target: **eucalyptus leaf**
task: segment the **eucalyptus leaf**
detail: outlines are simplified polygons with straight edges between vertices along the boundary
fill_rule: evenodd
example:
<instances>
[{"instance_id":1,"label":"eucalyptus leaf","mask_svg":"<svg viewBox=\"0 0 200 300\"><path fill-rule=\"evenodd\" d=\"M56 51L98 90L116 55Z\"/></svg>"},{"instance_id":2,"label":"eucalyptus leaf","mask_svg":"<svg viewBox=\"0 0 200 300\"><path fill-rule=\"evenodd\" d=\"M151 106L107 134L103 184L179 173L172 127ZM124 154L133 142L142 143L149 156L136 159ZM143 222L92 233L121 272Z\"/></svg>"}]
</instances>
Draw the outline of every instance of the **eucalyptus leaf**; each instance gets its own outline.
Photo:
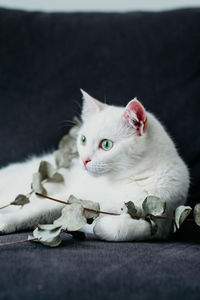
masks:
<instances>
[{"instance_id":1,"label":"eucalyptus leaf","mask_svg":"<svg viewBox=\"0 0 200 300\"><path fill-rule=\"evenodd\" d=\"M142 205L144 212L146 216L150 215L157 216L161 216L165 212L166 206L166 202L165 202L159 198L155 196L147 196Z\"/></svg>"},{"instance_id":2,"label":"eucalyptus leaf","mask_svg":"<svg viewBox=\"0 0 200 300\"><path fill-rule=\"evenodd\" d=\"M84 214L84 210L83 206L79 203L73 203L69 205L66 205L62 210L62 212L61 217L54 221L54 225L57 227L61 227L62 230L72 231L76 231L82 228L87 222L87 220Z\"/></svg>"},{"instance_id":3,"label":"eucalyptus leaf","mask_svg":"<svg viewBox=\"0 0 200 300\"><path fill-rule=\"evenodd\" d=\"M64 180L64 179L63 175L57 172L56 173L55 172L51 178L50 177L48 181L51 182L56 182L54 183L59 182L63 182Z\"/></svg>"},{"instance_id":4,"label":"eucalyptus leaf","mask_svg":"<svg viewBox=\"0 0 200 300\"><path fill-rule=\"evenodd\" d=\"M69 134L71 136L75 139L77 139L78 133L82 123L81 124L80 118L79 120L76 116L74 117L73 118L73 122L75 125L70 129Z\"/></svg>"},{"instance_id":5,"label":"eucalyptus leaf","mask_svg":"<svg viewBox=\"0 0 200 300\"><path fill-rule=\"evenodd\" d=\"M59 143L59 149L66 149L66 151L72 154L76 154L77 152L77 150L76 139L68 134L67 134L64 136L63 137Z\"/></svg>"},{"instance_id":6,"label":"eucalyptus leaf","mask_svg":"<svg viewBox=\"0 0 200 300\"><path fill-rule=\"evenodd\" d=\"M129 202L125 202L125 205L121 210L125 213L131 214L129 215L133 218L138 217L142 215L142 209L139 207L135 206L135 204L131 201L127 201Z\"/></svg>"},{"instance_id":7,"label":"eucalyptus leaf","mask_svg":"<svg viewBox=\"0 0 200 300\"><path fill-rule=\"evenodd\" d=\"M174 221L173 228L173 229L174 234L177 230L177 227Z\"/></svg>"},{"instance_id":8,"label":"eucalyptus leaf","mask_svg":"<svg viewBox=\"0 0 200 300\"><path fill-rule=\"evenodd\" d=\"M200 226L200 203L196 204L193 211L194 219L195 223L199 226Z\"/></svg>"},{"instance_id":9,"label":"eucalyptus leaf","mask_svg":"<svg viewBox=\"0 0 200 300\"><path fill-rule=\"evenodd\" d=\"M44 230L54 230L60 227L55 226L55 224L40 224L35 228L39 227L39 229Z\"/></svg>"},{"instance_id":10,"label":"eucalyptus leaf","mask_svg":"<svg viewBox=\"0 0 200 300\"><path fill-rule=\"evenodd\" d=\"M186 206L180 205L182 206L178 206L175 211L175 224L177 228L178 229L179 229L181 225L188 216L190 213L192 209L190 206Z\"/></svg>"},{"instance_id":11,"label":"eucalyptus leaf","mask_svg":"<svg viewBox=\"0 0 200 300\"><path fill-rule=\"evenodd\" d=\"M38 172L36 173L33 174L33 175L31 187L33 191L38 193L47 194L47 192L45 188L43 186L41 182L42 180L42 175Z\"/></svg>"},{"instance_id":12,"label":"eucalyptus leaf","mask_svg":"<svg viewBox=\"0 0 200 300\"><path fill-rule=\"evenodd\" d=\"M39 168L39 172L41 175L41 180L47 179L52 177L54 173L54 166L50 163L46 161L41 161L40 164Z\"/></svg>"},{"instance_id":13,"label":"eucalyptus leaf","mask_svg":"<svg viewBox=\"0 0 200 300\"><path fill-rule=\"evenodd\" d=\"M38 241L43 244L51 247L55 247L59 246L62 241L60 235L61 231L61 227L54 228L50 225L52 224L49 224L45 226L43 225L38 225L34 231L33 232L33 236L35 239L36 237ZM33 237L29 237L30 239Z\"/></svg>"},{"instance_id":14,"label":"eucalyptus leaf","mask_svg":"<svg viewBox=\"0 0 200 300\"><path fill-rule=\"evenodd\" d=\"M128 210L127 213L129 213L131 216L133 218L137 216L137 210L133 202L131 201L127 201L129 202L125 202L125 206L126 206Z\"/></svg>"},{"instance_id":15,"label":"eucalyptus leaf","mask_svg":"<svg viewBox=\"0 0 200 300\"><path fill-rule=\"evenodd\" d=\"M58 168L66 168L70 167L72 160L76 155L74 154L72 154L63 149L59 149L59 150L54 151L54 156L56 164Z\"/></svg>"},{"instance_id":16,"label":"eucalyptus leaf","mask_svg":"<svg viewBox=\"0 0 200 300\"><path fill-rule=\"evenodd\" d=\"M78 136L78 131L79 133L80 127L78 126L74 126L70 129L69 134L69 135L75 139L76 140Z\"/></svg>"},{"instance_id":17,"label":"eucalyptus leaf","mask_svg":"<svg viewBox=\"0 0 200 300\"><path fill-rule=\"evenodd\" d=\"M60 167L66 168L70 167L72 159L78 155L77 146L77 138L79 129L81 124L78 118L75 117L73 120L76 125L71 128L68 134L67 134L60 140L59 145L59 149L54 152L55 161L58 168L62 168Z\"/></svg>"},{"instance_id":18,"label":"eucalyptus leaf","mask_svg":"<svg viewBox=\"0 0 200 300\"><path fill-rule=\"evenodd\" d=\"M84 208L92 209L93 210L98 211L100 210L100 206L99 203L88 200L85 200L79 199L72 195L71 194L68 200L71 203L77 203L81 204ZM93 220L99 216L99 213L97 212L92 212L85 210L84 209L84 214L86 218L86 219L90 220L89 222L91 225L91 219L93 219Z\"/></svg>"},{"instance_id":19,"label":"eucalyptus leaf","mask_svg":"<svg viewBox=\"0 0 200 300\"><path fill-rule=\"evenodd\" d=\"M29 198L26 196L22 194L21 194L17 195L17 196L13 202L11 202L11 205L17 205L22 206L30 202Z\"/></svg>"}]
</instances>

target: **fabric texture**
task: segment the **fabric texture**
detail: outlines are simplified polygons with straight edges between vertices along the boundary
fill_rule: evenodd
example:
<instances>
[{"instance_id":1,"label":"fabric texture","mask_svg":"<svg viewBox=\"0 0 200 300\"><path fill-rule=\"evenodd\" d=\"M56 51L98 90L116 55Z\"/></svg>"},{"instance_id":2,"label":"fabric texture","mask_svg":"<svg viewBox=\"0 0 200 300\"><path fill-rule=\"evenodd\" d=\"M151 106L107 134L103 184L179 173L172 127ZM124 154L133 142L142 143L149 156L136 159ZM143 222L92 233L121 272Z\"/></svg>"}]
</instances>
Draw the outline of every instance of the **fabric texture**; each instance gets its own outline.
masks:
<instances>
[{"instance_id":1,"label":"fabric texture","mask_svg":"<svg viewBox=\"0 0 200 300\"><path fill-rule=\"evenodd\" d=\"M0 299L74 299L80 299L84 300L95 299L128 299L126 300L139 299L151 300L160 299L172 299L199 300L200 288L199 284L200 270L199 251L200 253L200 244L194 243L172 242L140 243L122 242L124 243L106 242L95 240L89 237L86 241L76 241L63 234L64 242L58 248L50 249L36 243L29 243L10 246L5 246L0 248L1 258L1 280ZM1 237L1 241L22 240L27 237L27 234L10 235Z\"/></svg>"},{"instance_id":2,"label":"fabric texture","mask_svg":"<svg viewBox=\"0 0 200 300\"><path fill-rule=\"evenodd\" d=\"M139 12L119 14L115 13L52 13L28 12L0 9L0 135L1 139L0 156L0 166L4 166L11 162L22 160L32 154L38 154L55 148L59 140L68 130L68 120L80 113L81 101L80 87L97 98L111 104L126 105L128 101L137 96L148 110L154 113L161 121L176 143L179 152L190 168L191 174L191 186L188 202L191 206L200 200L199 176L200 172L200 137L199 133L200 87L200 9L188 9L155 13L143 13ZM200 264L199 257L199 228L193 224L184 224L175 238L180 242L156 243L107 243L91 239L83 242L67 239L60 249L49 249L37 244L27 243L1 248L0 299L58 299L62 298L73 299L99 299L103 297L107 299L199 299L200 288L199 283ZM2 236L1 241L25 238L26 234Z\"/></svg>"}]
</instances>

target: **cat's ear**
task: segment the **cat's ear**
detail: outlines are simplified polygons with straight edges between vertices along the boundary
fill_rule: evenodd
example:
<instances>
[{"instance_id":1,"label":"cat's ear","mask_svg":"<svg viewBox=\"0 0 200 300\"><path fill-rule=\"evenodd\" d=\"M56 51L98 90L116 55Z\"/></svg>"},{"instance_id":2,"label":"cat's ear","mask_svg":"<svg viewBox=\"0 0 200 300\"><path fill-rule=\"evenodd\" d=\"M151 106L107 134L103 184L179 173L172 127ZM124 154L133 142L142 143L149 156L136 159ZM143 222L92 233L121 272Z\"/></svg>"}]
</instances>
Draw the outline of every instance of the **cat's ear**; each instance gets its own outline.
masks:
<instances>
[{"instance_id":1,"label":"cat's ear","mask_svg":"<svg viewBox=\"0 0 200 300\"><path fill-rule=\"evenodd\" d=\"M101 102L94 98L84 91L85 90L80 89L83 97L83 101L81 117L83 121L87 120L89 117L98 112L102 110L105 106L105 104L101 103Z\"/></svg>"},{"instance_id":2,"label":"cat's ear","mask_svg":"<svg viewBox=\"0 0 200 300\"><path fill-rule=\"evenodd\" d=\"M145 130L147 125L147 118L145 109L143 105L135 98L134 99L130 101L127 105L123 114L123 119L128 125L129 126L133 127L136 131L137 135L141 136Z\"/></svg>"}]
</instances>

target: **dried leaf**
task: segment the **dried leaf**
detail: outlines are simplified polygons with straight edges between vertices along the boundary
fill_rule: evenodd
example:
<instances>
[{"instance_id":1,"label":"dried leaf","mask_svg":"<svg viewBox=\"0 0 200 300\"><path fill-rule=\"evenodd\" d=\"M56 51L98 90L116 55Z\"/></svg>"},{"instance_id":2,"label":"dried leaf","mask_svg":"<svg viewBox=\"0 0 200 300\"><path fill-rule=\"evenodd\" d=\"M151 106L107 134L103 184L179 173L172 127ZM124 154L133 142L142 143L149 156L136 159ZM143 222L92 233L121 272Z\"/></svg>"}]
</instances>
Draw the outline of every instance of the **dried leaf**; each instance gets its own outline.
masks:
<instances>
[{"instance_id":1,"label":"dried leaf","mask_svg":"<svg viewBox=\"0 0 200 300\"><path fill-rule=\"evenodd\" d=\"M63 149L72 154L76 154L77 152L77 150L76 139L68 134L67 134L64 136L63 137L59 143L59 149Z\"/></svg>"},{"instance_id":2,"label":"dried leaf","mask_svg":"<svg viewBox=\"0 0 200 300\"><path fill-rule=\"evenodd\" d=\"M179 229L181 225L188 216L190 213L192 209L190 206L186 206L180 205L182 206L177 207L175 211L175 224L177 228L178 229Z\"/></svg>"},{"instance_id":3,"label":"dried leaf","mask_svg":"<svg viewBox=\"0 0 200 300\"><path fill-rule=\"evenodd\" d=\"M166 202L165 202L159 198L155 196L147 196L142 205L144 212L146 216L151 215L156 216L160 216L165 212L166 206Z\"/></svg>"},{"instance_id":4,"label":"dried leaf","mask_svg":"<svg viewBox=\"0 0 200 300\"><path fill-rule=\"evenodd\" d=\"M53 224L38 224L37 228L38 227L40 228L38 229L45 230L54 230L58 228L58 227Z\"/></svg>"},{"instance_id":5,"label":"dried leaf","mask_svg":"<svg viewBox=\"0 0 200 300\"><path fill-rule=\"evenodd\" d=\"M54 166L50 163L46 161L41 161L39 168L39 172L41 175L41 180L47 179L52 177L54 173Z\"/></svg>"},{"instance_id":6,"label":"dried leaf","mask_svg":"<svg viewBox=\"0 0 200 300\"><path fill-rule=\"evenodd\" d=\"M76 126L74 126L70 129L69 134L70 136L76 140L78 136L78 133L80 129L80 127Z\"/></svg>"},{"instance_id":7,"label":"dried leaf","mask_svg":"<svg viewBox=\"0 0 200 300\"><path fill-rule=\"evenodd\" d=\"M33 176L31 187L33 191L38 193L47 194L47 192L45 188L43 186L41 182L42 180L42 175L38 172L36 173L34 173Z\"/></svg>"},{"instance_id":8,"label":"dried leaf","mask_svg":"<svg viewBox=\"0 0 200 300\"><path fill-rule=\"evenodd\" d=\"M68 152L73 154L77 153L77 146L76 142L81 123L80 122L77 118L75 119L74 117L74 121L77 122L77 125L73 126L70 130L68 134L64 135L62 139L60 140L59 145L59 149L67 149Z\"/></svg>"},{"instance_id":9,"label":"dried leaf","mask_svg":"<svg viewBox=\"0 0 200 300\"><path fill-rule=\"evenodd\" d=\"M84 208L87 208L98 211L100 210L100 206L99 203L88 200L85 200L77 199L75 196L71 195L68 200L71 203L77 203L81 204ZM99 216L99 213L97 212L92 212L85 210L84 209L84 214L86 218L87 220L88 218L90 225L91 223L91 219L93 219L93 220Z\"/></svg>"},{"instance_id":10,"label":"dried leaf","mask_svg":"<svg viewBox=\"0 0 200 300\"><path fill-rule=\"evenodd\" d=\"M125 205L127 209L126 211L123 207L123 211L129 214L131 214L129 215L133 218L137 216L138 216L139 211L138 210L132 201L127 201L129 202L125 202Z\"/></svg>"},{"instance_id":11,"label":"dried leaf","mask_svg":"<svg viewBox=\"0 0 200 300\"><path fill-rule=\"evenodd\" d=\"M51 178L50 177L48 181L51 182L56 182L54 183L59 182L63 182L64 180L64 179L63 175L57 172L56 173L55 172Z\"/></svg>"},{"instance_id":12,"label":"dried leaf","mask_svg":"<svg viewBox=\"0 0 200 300\"><path fill-rule=\"evenodd\" d=\"M199 226L200 226L200 203L196 204L193 211L194 219L195 223Z\"/></svg>"},{"instance_id":13,"label":"dried leaf","mask_svg":"<svg viewBox=\"0 0 200 300\"><path fill-rule=\"evenodd\" d=\"M78 118L75 117L74 119L74 123L77 124L71 128L68 134L67 134L60 140L59 145L59 149L54 152L55 160L56 164L58 168L66 168L70 167L72 159L78 155L77 146L77 138L79 129L81 124Z\"/></svg>"},{"instance_id":14,"label":"dried leaf","mask_svg":"<svg viewBox=\"0 0 200 300\"><path fill-rule=\"evenodd\" d=\"M59 246L62 241L60 235L61 231L61 227L53 228L52 224L47 224L49 225L38 225L34 231L33 232L33 237L38 239L38 241L45 245L52 247L56 247ZM29 235L29 239L32 239L31 235L30 237Z\"/></svg>"},{"instance_id":15,"label":"dried leaf","mask_svg":"<svg viewBox=\"0 0 200 300\"><path fill-rule=\"evenodd\" d=\"M177 227L174 221L173 228L173 229L174 234L177 230Z\"/></svg>"},{"instance_id":16,"label":"dried leaf","mask_svg":"<svg viewBox=\"0 0 200 300\"><path fill-rule=\"evenodd\" d=\"M80 118L79 120L76 116L74 117L73 118L73 122L75 125L70 129L69 134L71 136L75 139L77 139L77 138L79 131L80 128L82 123L81 122Z\"/></svg>"},{"instance_id":17,"label":"dried leaf","mask_svg":"<svg viewBox=\"0 0 200 300\"><path fill-rule=\"evenodd\" d=\"M17 205L22 206L30 202L30 201L28 197L22 194L19 194L15 199L12 203L11 201L11 205Z\"/></svg>"},{"instance_id":18,"label":"dried leaf","mask_svg":"<svg viewBox=\"0 0 200 300\"><path fill-rule=\"evenodd\" d=\"M72 160L76 155L74 154L72 154L63 149L59 149L54 152L54 156L56 164L58 168L66 168L70 167Z\"/></svg>"},{"instance_id":19,"label":"dried leaf","mask_svg":"<svg viewBox=\"0 0 200 300\"><path fill-rule=\"evenodd\" d=\"M70 205L66 205L62 210L62 212L61 217L54 221L54 225L57 227L61 227L62 230L72 231L76 231L82 228L87 222L87 220L84 214L84 210L83 206L79 203L74 203Z\"/></svg>"}]
</instances>

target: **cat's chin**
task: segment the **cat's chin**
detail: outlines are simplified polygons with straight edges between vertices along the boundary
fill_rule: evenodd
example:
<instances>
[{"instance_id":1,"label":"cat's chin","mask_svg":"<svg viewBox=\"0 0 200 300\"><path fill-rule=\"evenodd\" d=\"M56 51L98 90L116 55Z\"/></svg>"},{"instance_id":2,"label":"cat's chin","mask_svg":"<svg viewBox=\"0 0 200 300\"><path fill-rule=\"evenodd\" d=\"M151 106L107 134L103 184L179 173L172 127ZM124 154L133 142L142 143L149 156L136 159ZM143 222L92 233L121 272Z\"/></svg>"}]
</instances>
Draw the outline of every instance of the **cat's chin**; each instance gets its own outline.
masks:
<instances>
[{"instance_id":1,"label":"cat's chin","mask_svg":"<svg viewBox=\"0 0 200 300\"><path fill-rule=\"evenodd\" d=\"M86 169L87 172L94 177L99 177L104 175L108 173L108 170L107 172L105 171L98 171L90 170Z\"/></svg>"},{"instance_id":2,"label":"cat's chin","mask_svg":"<svg viewBox=\"0 0 200 300\"><path fill-rule=\"evenodd\" d=\"M104 169L100 170L98 168L98 170L91 168L85 168L85 169L91 176L95 177L99 177L109 173L111 171L109 170L104 170L106 169L102 170Z\"/></svg>"}]
</instances>

